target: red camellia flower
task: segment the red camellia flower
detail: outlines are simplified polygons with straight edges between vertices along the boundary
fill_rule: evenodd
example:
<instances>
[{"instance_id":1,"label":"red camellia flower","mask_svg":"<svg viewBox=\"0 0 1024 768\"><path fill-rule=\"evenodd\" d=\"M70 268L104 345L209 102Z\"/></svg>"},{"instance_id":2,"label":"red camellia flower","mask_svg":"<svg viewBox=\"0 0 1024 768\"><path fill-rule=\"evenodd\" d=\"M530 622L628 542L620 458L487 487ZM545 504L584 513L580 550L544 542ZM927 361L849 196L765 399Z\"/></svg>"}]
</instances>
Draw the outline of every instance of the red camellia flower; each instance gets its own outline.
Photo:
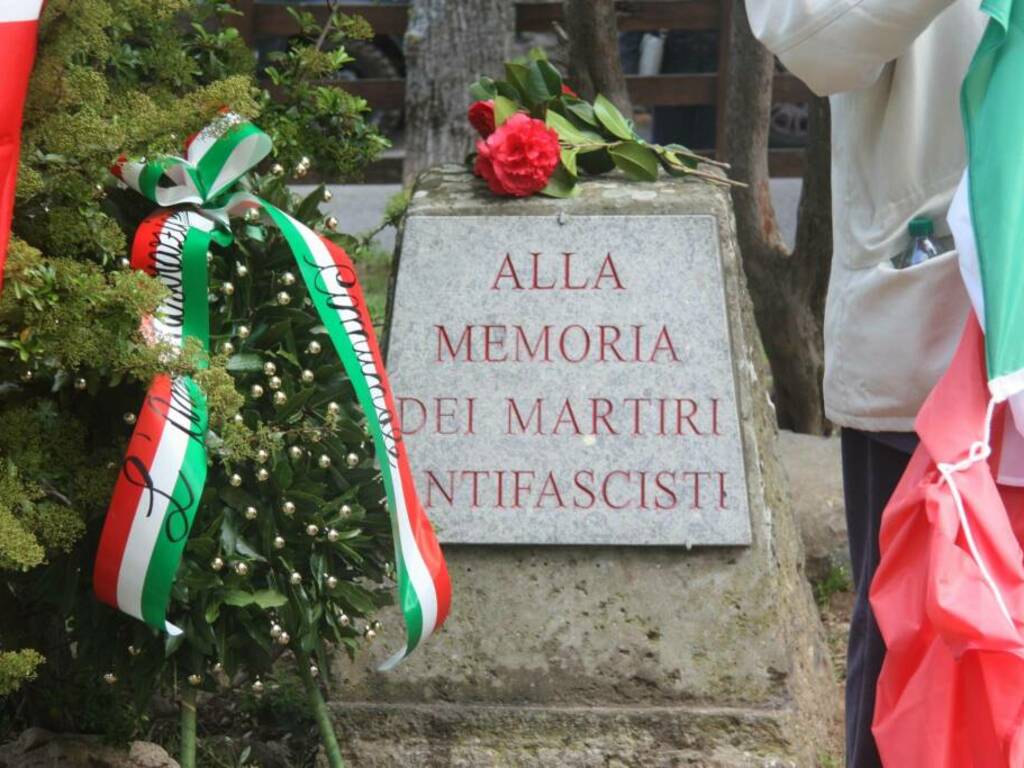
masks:
<instances>
[{"instance_id":1,"label":"red camellia flower","mask_svg":"<svg viewBox=\"0 0 1024 768\"><path fill-rule=\"evenodd\" d=\"M543 122L518 112L511 117L490 136L477 142L478 154L473 172L485 179L491 191L498 195L524 197L539 191L546 186L560 159L560 150L558 134Z\"/></svg>"},{"instance_id":2,"label":"red camellia flower","mask_svg":"<svg viewBox=\"0 0 1024 768\"><path fill-rule=\"evenodd\" d=\"M494 103L491 99L484 101L476 101L469 107L468 114L468 120L481 136L485 138L491 135L495 130Z\"/></svg>"},{"instance_id":3,"label":"red camellia flower","mask_svg":"<svg viewBox=\"0 0 1024 768\"><path fill-rule=\"evenodd\" d=\"M567 85L563 83L561 87L562 93L575 98L579 98L577 93Z\"/></svg>"}]
</instances>

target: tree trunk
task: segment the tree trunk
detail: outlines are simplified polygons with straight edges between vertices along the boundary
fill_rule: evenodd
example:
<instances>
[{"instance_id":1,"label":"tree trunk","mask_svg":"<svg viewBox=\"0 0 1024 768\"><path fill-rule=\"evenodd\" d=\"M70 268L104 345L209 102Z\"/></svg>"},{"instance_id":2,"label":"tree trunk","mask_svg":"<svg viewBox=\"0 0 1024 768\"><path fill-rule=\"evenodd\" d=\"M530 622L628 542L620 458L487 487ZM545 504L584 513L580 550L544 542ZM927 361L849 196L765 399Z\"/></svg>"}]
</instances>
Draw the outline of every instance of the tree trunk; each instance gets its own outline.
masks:
<instances>
[{"instance_id":1,"label":"tree trunk","mask_svg":"<svg viewBox=\"0 0 1024 768\"><path fill-rule=\"evenodd\" d=\"M584 98L592 100L599 92L609 99L627 116L633 114L619 55L617 22L613 0L564 0L564 15L570 50L569 81L574 89Z\"/></svg>"},{"instance_id":2,"label":"tree trunk","mask_svg":"<svg viewBox=\"0 0 1024 768\"><path fill-rule=\"evenodd\" d=\"M501 76L504 62L508 59L515 22L514 4L508 0L413 0L405 39L406 81L405 111L407 120L404 176L407 183L413 181L420 171L443 162L462 162L471 148L475 134L465 117L471 100L467 89L480 75Z\"/></svg>"},{"instance_id":3,"label":"tree trunk","mask_svg":"<svg viewBox=\"0 0 1024 768\"><path fill-rule=\"evenodd\" d=\"M824 365L823 342L823 313L832 253L830 154L830 119L827 99L815 99L810 106L810 133L794 251L790 252L781 239L769 190L768 141L775 59L751 34L744 0L735 0L731 12L729 79L727 90L724 157L732 164L732 176L750 186L733 190L740 249L757 321L773 373L774 397L780 427L805 433L822 434L830 427L824 415L822 383Z\"/></svg>"}]
</instances>

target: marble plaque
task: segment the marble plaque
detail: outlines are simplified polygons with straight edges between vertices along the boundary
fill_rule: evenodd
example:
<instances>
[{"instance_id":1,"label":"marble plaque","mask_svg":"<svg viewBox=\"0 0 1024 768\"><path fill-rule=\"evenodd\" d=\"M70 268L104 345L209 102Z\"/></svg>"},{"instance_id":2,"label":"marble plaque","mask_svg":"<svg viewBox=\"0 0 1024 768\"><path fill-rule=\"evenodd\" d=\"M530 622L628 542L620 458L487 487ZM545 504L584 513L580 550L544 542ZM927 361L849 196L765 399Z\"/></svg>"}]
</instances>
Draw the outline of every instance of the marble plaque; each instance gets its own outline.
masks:
<instances>
[{"instance_id":1,"label":"marble plaque","mask_svg":"<svg viewBox=\"0 0 1024 768\"><path fill-rule=\"evenodd\" d=\"M388 365L419 494L443 542L482 544L746 545L751 539L748 495L717 220L714 215L459 215L410 215L406 222L391 322Z\"/></svg>"}]
</instances>

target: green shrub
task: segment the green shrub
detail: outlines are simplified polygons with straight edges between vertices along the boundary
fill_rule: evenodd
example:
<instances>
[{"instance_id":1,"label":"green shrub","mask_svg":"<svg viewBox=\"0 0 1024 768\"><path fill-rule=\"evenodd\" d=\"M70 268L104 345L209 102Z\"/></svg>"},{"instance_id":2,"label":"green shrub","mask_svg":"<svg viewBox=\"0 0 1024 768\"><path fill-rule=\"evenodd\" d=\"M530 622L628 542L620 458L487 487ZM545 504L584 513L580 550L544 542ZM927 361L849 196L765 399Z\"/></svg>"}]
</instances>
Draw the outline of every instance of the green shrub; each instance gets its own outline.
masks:
<instances>
[{"instance_id":1,"label":"green shrub","mask_svg":"<svg viewBox=\"0 0 1024 768\"><path fill-rule=\"evenodd\" d=\"M312 83L345 64L344 38L370 33L363 23L338 16L324 33L303 17L302 34L272 64L271 76L285 96L275 103L254 83L254 59L231 26L228 4L195 0L50 0L41 23L40 51L28 98L13 239L0 311L0 563L7 586L0 607L0 695L31 679L4 704L7 728L38 724L61 730L93 730L124 738L137 730L156 686L181 695L272 674L273 661L287 648L323 661L330 644L354 651L368 626L368 617L386 600L390 531L382 491L351 388L297 285L288 285L293 302L286 308L277 301L291 259L276 231L253 223L233 222L234 244L213 250L211 327L214 349L235 346L199 372L194 347L172 361L140 336L140 319L157 307L165 291L155 280L124 268L129 243L138 223L154 207L137 194L116 185L108 170L120 154L132 157L181 154L184 138L211 122L224 107L256 120L274 139L276 153L245 184L306 222L322 229L321 188L303 202L290 193L273 161L293 167L307 156L324 176L354 177L386 144L363 119L367 106L360 99ZM210 400L212 468L173 594L171 614L187 631L174 641L96 602L91 591L92 564L102 523L130 431L125 415L137 413L151 375L170 366L174 372L193 373ZM254 383L272 389L262 366L274 362L280 389L294 399L287 409L251 395ZM253 480L261 450L274 480L265 486ZM271 636L272 620L294 639L288 647ZM281 580L282 568L304 574L301 586ZM305 533L314 522L322 533L333 527L332 541ZM281 517L283 502L295 498L298 515ZM325 347L318 357L306 353L315 336ZM242 510L258 505L261 517L251 521ZM232 296L221 290L231 280L239 286Z\"/></svg>"}]
</instances>

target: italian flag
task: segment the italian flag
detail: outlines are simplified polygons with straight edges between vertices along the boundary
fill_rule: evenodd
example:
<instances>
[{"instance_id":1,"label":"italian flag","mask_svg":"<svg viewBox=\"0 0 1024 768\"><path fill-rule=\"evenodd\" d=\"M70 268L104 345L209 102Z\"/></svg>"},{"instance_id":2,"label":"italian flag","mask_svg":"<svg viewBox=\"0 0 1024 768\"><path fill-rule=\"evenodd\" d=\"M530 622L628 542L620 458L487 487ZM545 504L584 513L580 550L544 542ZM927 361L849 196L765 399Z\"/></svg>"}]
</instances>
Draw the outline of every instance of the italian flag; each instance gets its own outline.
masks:
<instances>
[{"instance_id":1,"label":"italian flag","mask_svg":"<svg viewBox=\"0 0 1024 768\"><path fill-rule=\"evenodd\" d=\"M963 85L961 101L968 156L968 168L950 214L968 288L986 335L985 349L990 393L1001 402L1024 390L1024 262L1021 257L1024 240L1024 99L1020 98L1024 70L1024 7L1012 0L984 0L982 10L992 17Z\"/></svg>"},{"instance_id":2,"label":"italian flag","mask_svg":"<svg viewBox=\"0 0 1024 768\"><path fill-rule=\"evenodd\" d=\"M1024 160L1021 153L1024 134L1024 101L1021 97L1021 79L1024 74L1024 7L1012 0L985 0L980 7L991 18L961 90L961 104L969 164L952 204L948 219L960 256L960 268L977 317L985 336L985 353L989 392L996 403L1009 402L1007 417L1015 428L1004 431L997 474L1001 483L1024 486L1024 259Z\"/></svg>"},{"instance_id":3,"label":"italian flag","mask_svg":"<svg viewBox=\"0 0 1024 768\"><path fill-rule=\"evenodd\" d=\"M921 443L883 515L879 540L881 561L871 587L871 604L887 649L878 684L873 732L884 764L906 768L976 768L1024 766L1024 302L1024 0L983 0L980 7L990 21L961 88L961 102L968 166L950 209L949 221L960 256L960 268L974 308L956 356L914 423Z\"/></svg>"},{"instance_id":4,"label":"italian flag","mask_svg":"<svg viewBox=\"0 0 1024 768\"><path fill-rule=\"evenodd\" d=\"M6 260L14 202L20 151L20 135L24 103L36 51L38 21L43 5L43 0L0 0L0 72L3 76L0 82L0 290L2 290L4 266Z\"/></svg>"}]
</instances>

